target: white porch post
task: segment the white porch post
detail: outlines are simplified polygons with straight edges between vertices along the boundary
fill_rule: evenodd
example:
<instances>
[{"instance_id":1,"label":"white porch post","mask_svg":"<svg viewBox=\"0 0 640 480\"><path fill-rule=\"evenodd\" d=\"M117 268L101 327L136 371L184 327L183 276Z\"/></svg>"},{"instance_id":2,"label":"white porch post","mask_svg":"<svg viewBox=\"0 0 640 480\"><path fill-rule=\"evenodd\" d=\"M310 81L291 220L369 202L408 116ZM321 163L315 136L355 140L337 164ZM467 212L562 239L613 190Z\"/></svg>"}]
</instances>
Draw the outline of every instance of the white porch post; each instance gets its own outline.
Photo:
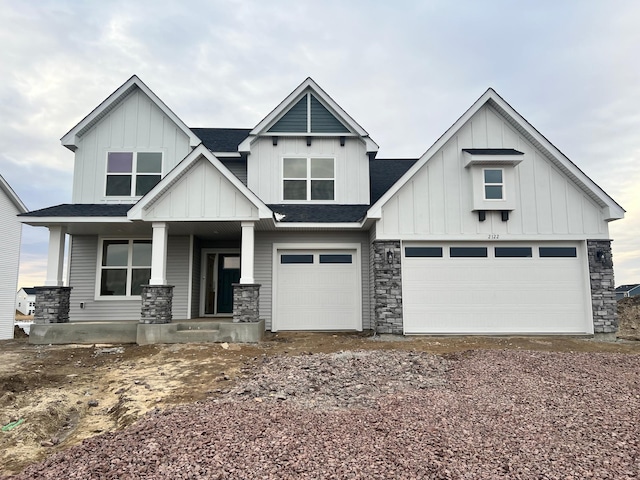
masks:
<instances>
[{"instance_id":1,"label":"white porch post","mask_svg":"<svg viewBox=\"0 0 640 480\"><path fill-rule=\"evenodd\" d=\"M47 273L45 282L45 286L62 286L63 282L62 278L63 272L64 257L65 243L66 227L59 225L49 226L49 241L48 250Z\"/></svg>"},{"instance_id":2,"label":"white porch post","mask_svg":"<svg viewBox=\"0 0 640 480\"><path fill-rule=\"evenodd\" d=\"M154 222L152 225L153 230L152 243L151 276L149 284L154 286L161 285L167 285L166 273L167 257L168 225L164 222Z\"/></svg>"},{"instance_id":3,"label":"white porch post","mask_svg":"<svg viewBox=\"0 0 640 480\"><path fill-rule=\"evenodd\" d=\"M241 246L241 273L240 284L254 284L254 222L241 222L242 235Z\"/></svg>"}]
</instances>

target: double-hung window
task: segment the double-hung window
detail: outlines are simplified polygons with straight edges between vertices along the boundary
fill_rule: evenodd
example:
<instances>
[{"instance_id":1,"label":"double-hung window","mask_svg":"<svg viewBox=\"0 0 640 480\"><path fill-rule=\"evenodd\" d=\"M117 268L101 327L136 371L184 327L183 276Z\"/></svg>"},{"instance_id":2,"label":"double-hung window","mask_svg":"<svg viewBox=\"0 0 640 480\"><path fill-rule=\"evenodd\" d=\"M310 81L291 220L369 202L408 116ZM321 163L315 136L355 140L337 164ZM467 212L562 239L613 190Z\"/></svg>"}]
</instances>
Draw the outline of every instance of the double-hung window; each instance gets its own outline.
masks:
<instances>
[{"instance_id":1,"label":"double-hung window","mask_svg":"<svg viewBox=\"0 0 640 480\"><path fill-rule=\"evenodd\" d=\"M503 169L490 169L488 168L483 170L484 190L484 200L504 200L504 192Z\"/></svg>"},{"instance_id":2,"label":"double-hung window","mask_svg":"<svg viewBox=\"0 0 640 480\"><path fill-rule=\"evenodd\" d=\"M108 152L107 157L106 196L142 196L149 192L161 179L162 169L162 153L158 152Z\"/></svg>"},{"instance_id":3,"label":"double-hung window","mask_svg":"<svg viewBox=\"0 0 640 480\"><path fill-rule=\"evenodd\" d=\"M335 199L335 165L334 158L283 158L283 200L318 201L330 201Z\"/></svg>"},{"instance_id":4,"label":"double-hung window","mask_svg":"<svg viewBox=\"0 0 640 480\"><path fill-rule=\"evenodd\" d=\"M148 285L151 274L151 240L106 240L102 240L102 246L99 273L100 296L140 296L142 289L142 285Z\"/></svg>"}]
</instances>

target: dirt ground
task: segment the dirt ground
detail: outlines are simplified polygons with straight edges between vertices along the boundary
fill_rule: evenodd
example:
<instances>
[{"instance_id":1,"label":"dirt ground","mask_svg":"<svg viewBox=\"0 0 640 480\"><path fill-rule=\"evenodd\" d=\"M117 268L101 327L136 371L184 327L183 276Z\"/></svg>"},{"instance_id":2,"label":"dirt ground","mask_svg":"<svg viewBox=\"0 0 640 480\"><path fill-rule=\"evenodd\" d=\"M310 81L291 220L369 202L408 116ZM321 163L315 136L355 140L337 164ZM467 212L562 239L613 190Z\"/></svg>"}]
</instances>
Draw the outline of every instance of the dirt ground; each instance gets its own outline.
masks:
<instances>
[{"instance_id":1,"label":"dirt ground","mask_svg":"<svg viewBox=\"0 0 640 480\"><path fill-rule=\"evenodd\" d=\"M28 345L26 337L0 342L0 427L22 420L20 424L9 430L0 432L0 475L17 473L28 465L95 435L125 428L150 411L218 396L232 388L236 379L244 375L264 356L370 349L397 349L423 351L437 354L482 349L514 349L573 352L578 351L640 353L640 341L599 342L589 339L562 337L401 337L346 333L268 333L264 341L258 344L185 344L142 346L132 345L90 345L38 346Z\"/></svg>"}]
</instances>

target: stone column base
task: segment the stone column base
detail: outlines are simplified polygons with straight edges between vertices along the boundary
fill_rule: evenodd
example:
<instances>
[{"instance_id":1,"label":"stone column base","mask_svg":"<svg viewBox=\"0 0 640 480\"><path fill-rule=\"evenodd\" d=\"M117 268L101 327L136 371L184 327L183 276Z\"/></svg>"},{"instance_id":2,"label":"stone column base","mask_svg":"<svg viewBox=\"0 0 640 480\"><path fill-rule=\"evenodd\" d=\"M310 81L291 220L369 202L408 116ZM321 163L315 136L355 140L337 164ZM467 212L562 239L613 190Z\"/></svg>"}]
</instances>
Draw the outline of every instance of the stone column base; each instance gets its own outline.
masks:
<instances>
[{"instance_id":1,"label":"stone column base","mask_svg":"<svg viewBox=\"0 0 640 480\"><path fill-rule=\"evenodd\" d=\"M257 284L233 284L233 322L238 323L242 323L259 322L259 292L261 285Z\"/></svg>"},{"instance_id":2,"label":"stone column base","mask_svg":"<svg viewBox=\"0 0 640 480\"><path fill-rule=\"evenodd\" d=\"M142 302L140 323L145 324L164 324L172 322L172 299L174 286L164 285L143 285L141 297Z\"/></svg>"},{"instance_id":3,"label":"stone column base","mask_svg":"<svg viewBox=\"0 0 640 480\"><path fill-rule=\"evenodd\" d=\"M402 295L401 246L399 240L375 240L371 246L373 259L374 302L375 314L375 332L382 334L403 334L403 312Z\"/></svg>"},{"instance_id":4,"label":"stone column base","mask_svg":"<svg viewBox=\"0 0 640 480\"><path fill-rule=\"evenodd\" d=\"M615 290L613 266L611 247L611 240L587 240L588 258L593 316L594 333L599 334L605 334L614 333L618 330L617 307L617 302L615 296Z\"/></svg>"},{"instance_id":5,"label":"stone column base","mask_svg":"<svg viewBox=\"0 0 640 480\"><path fill-rule=\"evenodd\" d=\"M61 323L69 323L70 294L72 287L63 287L43 286L41 287L35 287L36 291L36 298L34 318L34 322L38 324Z\"/></svg>"}]
</instances>

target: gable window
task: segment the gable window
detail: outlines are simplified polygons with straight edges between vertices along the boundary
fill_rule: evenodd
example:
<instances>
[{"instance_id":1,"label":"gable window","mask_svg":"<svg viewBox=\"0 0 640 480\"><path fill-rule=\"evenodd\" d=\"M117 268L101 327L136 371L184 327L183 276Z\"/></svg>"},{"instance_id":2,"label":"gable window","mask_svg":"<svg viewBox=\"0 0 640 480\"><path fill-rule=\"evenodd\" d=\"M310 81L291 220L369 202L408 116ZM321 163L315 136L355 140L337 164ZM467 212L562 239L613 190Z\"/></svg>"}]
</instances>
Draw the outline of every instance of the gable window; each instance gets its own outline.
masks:
<instances>
[{"instance_id":1,"label":"gable window","mask_svg":"<svg viewBox=\"0 0 640 480\"><path fill-rule=\"evenodd\" d=\"M103 240L102 245L99 269L99 296L139 296L142 291L142 285L148 285L151 275L151 240Z\"/></svg>"},{"instance_id":2,"label":"gable window","mask_svg":"<svg viewBox=\"0 0 640 480\"><path fill-rule=\"evenodd\" d=\"M161 179L162 167L162 153L158 152L108 152L107 159L106 196L142 196L149 192Z\"/></svg>"},{"instance_id":3,"label":"gable window","mask_svg":"<svg viewBox=\"0 0 640 480\"><path fill-rule=\"evenodd\" d=\"M283 158L283 200L299 200L303 201L316 200L334 200L335 196L335 167L333 158Z\"/></svg>"},{"instance_id":4,"label":"gable window","mask_svg":"<svg viewBox=\"0 0 640 480\"><path fill-rule=\"evenodd\" d=\"M483 169L484 191L484 200L504 200L504 194L503 169Z\"/></svg>"}]
</instances>

